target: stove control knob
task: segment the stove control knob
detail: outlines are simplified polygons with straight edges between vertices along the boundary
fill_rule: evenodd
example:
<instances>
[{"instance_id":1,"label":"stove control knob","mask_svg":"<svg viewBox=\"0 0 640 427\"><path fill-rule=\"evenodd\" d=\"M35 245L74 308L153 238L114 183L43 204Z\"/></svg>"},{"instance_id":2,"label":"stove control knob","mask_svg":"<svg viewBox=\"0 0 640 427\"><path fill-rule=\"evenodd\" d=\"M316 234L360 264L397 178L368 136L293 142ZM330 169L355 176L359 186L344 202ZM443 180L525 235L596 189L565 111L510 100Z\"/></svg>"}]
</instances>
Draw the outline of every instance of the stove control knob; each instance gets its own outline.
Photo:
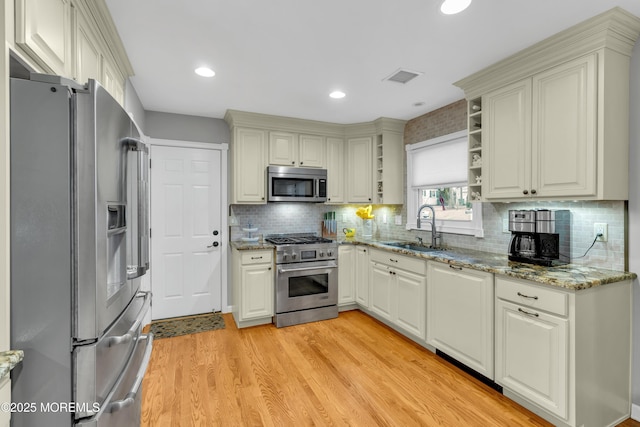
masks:
<instances>
[{"instance_id":1,"label":"stove control knob","mask_svg":"<svg viewBox=\"0 0 640 427\"><path fill-rule=\"evenodd\" d=\"M284 262L285 261L288 259L289 255L290 254L284 253L282 257Z\"/></svg>"},{"instance_id":2,"label":"stove control knob","mask_svg":"<svg viewBox=\"0 0 640 427\"><path fill-rule=\"evenodd\" d=\"M324 252L320 251L319 251L318 255L320 256L318 257L324 257Z\"/></svg>"},{"instance_id":3,"label":"stove control knob","mask_svg":"<svg viewBox=\"0 0 640 427\"><path fill-rule=\"evenodd\" d=\"M333 257L333 251L329 250L327 250L327 256L331 257L332 255Z\"/></svg>"},{"instance_id":4,"label":"stove control knob","mask_svg":"<svg viewBox=\"0 0 640 427\"><path fill-rule=\"evenodd\" d=\"M291 257L294 261L297 257L297 254L296 253L292 253L291 256Z\"/></svg>"}]
</instances>

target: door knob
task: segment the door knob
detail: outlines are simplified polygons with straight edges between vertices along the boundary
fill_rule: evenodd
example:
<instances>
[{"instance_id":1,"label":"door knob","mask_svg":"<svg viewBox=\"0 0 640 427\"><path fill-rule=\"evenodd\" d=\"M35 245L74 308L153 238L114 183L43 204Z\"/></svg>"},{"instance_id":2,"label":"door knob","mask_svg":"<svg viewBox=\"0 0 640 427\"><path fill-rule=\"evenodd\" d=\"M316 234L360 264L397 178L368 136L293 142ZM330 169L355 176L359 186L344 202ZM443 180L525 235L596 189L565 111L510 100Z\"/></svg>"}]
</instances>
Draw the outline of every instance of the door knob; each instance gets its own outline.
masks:
<instances>
[{"instance_id":1,"label":"door knob","mask_svg":"<svg viewBox=\"0 0 640 427\"><path fill-rule=\"evenodd\" d=\"M217 247L219 246L219 242L215 241L211 244L213 245L206 246L208 247L206 248Z\"/></svg>"}]
</instances>

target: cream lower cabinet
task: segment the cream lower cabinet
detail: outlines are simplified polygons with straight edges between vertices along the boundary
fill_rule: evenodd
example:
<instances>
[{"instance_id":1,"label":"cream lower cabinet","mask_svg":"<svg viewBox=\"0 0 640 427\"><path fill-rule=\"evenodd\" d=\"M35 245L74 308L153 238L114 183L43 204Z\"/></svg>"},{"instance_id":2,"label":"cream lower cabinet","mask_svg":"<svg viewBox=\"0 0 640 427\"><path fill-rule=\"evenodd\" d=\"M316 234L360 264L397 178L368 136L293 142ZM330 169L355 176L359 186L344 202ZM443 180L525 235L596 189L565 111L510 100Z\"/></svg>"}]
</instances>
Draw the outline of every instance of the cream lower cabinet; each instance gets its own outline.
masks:
<instances>
[{"instance_id":1,"label":"cream lower cabinet","mask_svg":"<svg viewBox=\"0 0 640 427\"><path fill-rule=\"evenodd\" d=\"M8 375L4 378L0 379L0 403L11 403L11 381ZM5 410L0 410L0 427L10 427L11 411Z\"/></svg>"},{"instance_id":2,"label":"cream lower cabinet","mask_svg":"<svg viewBox=\"0 0 640 427\"><path fill-rule=\"evenodd\" d=\"M238 328L260 324L271 323L274 312L274 285L275 271L273 265L273 250L254 250L240 251L233 249L232 253L233 275L233 307L232 312Z\"/></svg>"},{"instance_id":3,"label":"cream lower cabinet","mask_svg":"<svg viewBox=\"0 0 640 427\"><path fill-rule=\"evenodd\" d=\"M493 274L433 261L427 263L427 332L426 341L431 345L488 378L494 380L494 291Z\"/></svg>"},{"instance_id":4,"label":"cream lower cabinet","mask_svg":"<svg viewBox=\"0 0 640 427\"><path fill-rule=\"evenodd\" d=\"M231 185L230 204L262 204L266 203L266 133L262 130L243 128L232 128L233 141L230 147Z\"/></svg>"},{"instance_id":5,"label":"cream lower cabinet","mask_svg":"<svg viewBox=\"0 0 640 427\"><path fill-rule=\"evenodd\" d=\"M338 263L339 267L338 272L338 307L355 303L356 299L356 283L355 279L356 273L356 267L355 263L356 259L356 253L355 246L347 244L343 244L338 247Z\"/></svg>"},{"instance_id":6,"label":"cream lower cabinet","mask_svg":"<svg viewBox=\"0 0 640 427\"><path fill-rule=\"evenodd\" d=\"M370 303L369 263L369 249L364 246L356 246L355 253L355 297L358 304L364 308L368 308Z\"/></svg>"},{"instance_id":7,"label":"cream lower cabinet","mask_svg":"<svg viewBox=\"0 0 640 427\"><path fill-rule=\"evenodd\" d=\"M370 301L369 310L378 316L420 339L425 339L425 262L418 258L402 256L391 252L372 250L370 256Z\"/></svg>"},{"instance_id":8,"label":"cream lower cabinet","mask_svg":"<svg viewBox=\"0 0 640 427\"><path fill-rule=\"evenodd\" d=\"M630 282L620 282L578 291L567 291L526 281L496 276L495 335L495 381L504 387L504 394L522 404L556 425L581 426L593 426L616 425L629 416L630 402Z\"/></svg>"}]
</instances>

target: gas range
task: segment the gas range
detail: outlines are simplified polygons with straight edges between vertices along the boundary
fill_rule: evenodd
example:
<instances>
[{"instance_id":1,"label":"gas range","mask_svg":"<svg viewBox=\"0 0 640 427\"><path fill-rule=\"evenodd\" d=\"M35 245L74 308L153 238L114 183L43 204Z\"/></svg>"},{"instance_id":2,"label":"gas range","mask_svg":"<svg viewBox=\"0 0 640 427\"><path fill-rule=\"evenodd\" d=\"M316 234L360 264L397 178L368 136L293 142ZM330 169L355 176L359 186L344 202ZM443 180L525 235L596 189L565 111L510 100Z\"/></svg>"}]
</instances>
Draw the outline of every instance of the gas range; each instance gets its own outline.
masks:
<instances>
[{"instance_id":1,"label":"gas range","mask_svg":"<svg viewBox=\"0 0 640 427\"><path fill-rule=\"evenodd\" d=\"M296 234L282 234L266 236L265 241L276 245L276 269L275 276L276 288L274 324L278 327L289 326L307 322L330 319L338 316L337 302L338 298L338 268L337 255L338 249L337 242L318 236L312 233L300 233Z\"/></svg>"},{"instance_id":2,"label":"gas range","mask_svg":"<svg viewBox=\"0 0 640 427\"><path fill-rule=\"evenodd\" d=\"M328 260L335 260L337 256L337 242L332 240L317 236L311 233L298 233L294 234L282 234L270 235L265 238L265 241L276 245L276 264L282 264L319 261Z\"/></svg>"}]
</instances>

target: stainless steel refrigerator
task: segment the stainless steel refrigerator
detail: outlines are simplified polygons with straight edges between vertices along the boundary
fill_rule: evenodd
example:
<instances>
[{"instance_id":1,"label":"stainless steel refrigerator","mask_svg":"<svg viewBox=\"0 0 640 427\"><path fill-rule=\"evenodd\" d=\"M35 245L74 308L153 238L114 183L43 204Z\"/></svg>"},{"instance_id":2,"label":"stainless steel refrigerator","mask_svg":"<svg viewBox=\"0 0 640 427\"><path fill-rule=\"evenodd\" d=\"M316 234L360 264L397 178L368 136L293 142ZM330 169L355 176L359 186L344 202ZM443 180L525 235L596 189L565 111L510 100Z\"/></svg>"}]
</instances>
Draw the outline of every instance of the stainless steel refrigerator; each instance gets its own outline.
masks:
<instances>
[{"instance_id":1,"label":"stainless steel refrigerator","mask_svg":"<svg viewBox=\"0 0 640 427\"><path fill-rule=\"evenodd\" d=\"M140 426L141 384L151 353L153 336L142 334L142 320L150 305L150 294L140 291L141 276L148 270L148 152L128 114L95 80L83 85L55 76L32 74L29 80L11 78L11 348L24 350L24 360L12 373L12 400L28 410L12 413L12 426Z\"/></svg>"}]
</instances>

